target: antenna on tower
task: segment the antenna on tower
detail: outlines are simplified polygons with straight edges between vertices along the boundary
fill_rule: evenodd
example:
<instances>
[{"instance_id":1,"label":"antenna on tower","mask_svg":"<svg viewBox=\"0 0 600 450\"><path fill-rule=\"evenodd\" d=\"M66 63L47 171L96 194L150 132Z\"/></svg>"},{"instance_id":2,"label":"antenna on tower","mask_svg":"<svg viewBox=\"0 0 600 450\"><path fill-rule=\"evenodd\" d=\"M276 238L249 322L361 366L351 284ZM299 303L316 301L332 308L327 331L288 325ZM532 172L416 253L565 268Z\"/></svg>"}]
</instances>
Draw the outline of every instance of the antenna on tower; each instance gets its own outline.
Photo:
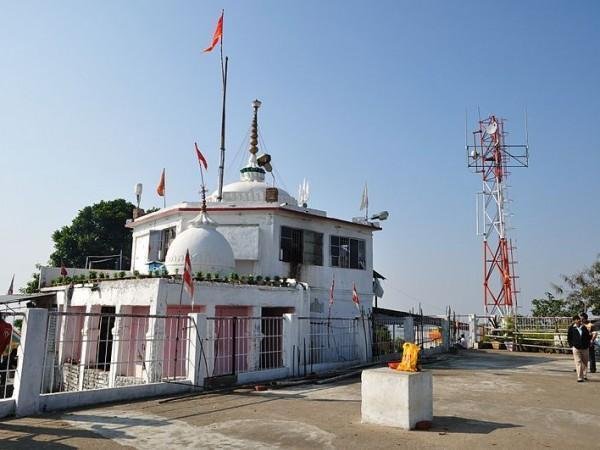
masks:
<instances>
[{"instance_id":1,"label":"antenna on tower","mask_svg":"<svg viewBox=\"0 0 600 450\"><path fill-rule=\"evenodd\" d=\"M484 256L484 278L483 283L485 312L490 315L503 317L513 315L517 305L517 291L513 254L514 246L508 236L508 222L507 205L509 201L507 193L508 189L507 179L510 173L509 168L528 167L528 134L526 118L526 145L509 145L505 143L504 120L491 114L488 118L479 120L477 130L473 132L473 145L466 145L468 166L482 176L483 188L477 197L476 207L477 211L477 234L483 236Z\"/></svg>"},{"instance_id":2,"label":"antenna on tower","mask_svg":"<svg viewBox=\"0 0 600 450\"><path fill-rule=\"evenodd\" d=\"M528 141L528 114L527 107L525 107L525 147L528 153L529 146Z\"/></svg>"}]
</instances>

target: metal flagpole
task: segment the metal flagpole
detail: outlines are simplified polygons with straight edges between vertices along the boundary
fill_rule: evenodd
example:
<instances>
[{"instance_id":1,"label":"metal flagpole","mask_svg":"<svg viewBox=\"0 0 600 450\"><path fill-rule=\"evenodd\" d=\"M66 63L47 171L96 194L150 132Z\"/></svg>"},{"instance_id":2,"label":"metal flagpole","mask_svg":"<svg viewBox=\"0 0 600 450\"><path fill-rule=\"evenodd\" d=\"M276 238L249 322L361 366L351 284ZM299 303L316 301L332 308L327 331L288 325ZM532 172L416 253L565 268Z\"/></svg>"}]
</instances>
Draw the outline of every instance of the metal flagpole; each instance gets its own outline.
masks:
<instances>
[{"instance_id":1,"label":"metal flagpole","mask_svg":"<svg viewBox=\"0 0 600 450\"><path fill-rule=\"evenodd\" d=\"M228 57L225 57L225 62L223 65L223 31L220 38L220 53L222 76L223 87L222 110L221 135L220 160L219 171L219 183L217 201L222 202L222 196L224 172L225 156L225 135L226 113L226 97L227 79ZM224 9L221 13L224 19Z\"/></svg>"},{"instance_id":2,"label":"metal flagpole","mask_svg":"<svg viewBox=\"0 0 600 450\"><path fill-rule=\"evenodd\" d=\"M368 345L367 341L366 328L364 318L364 309L362 305L360 306L361 320L362 324L365 343L365 354L367 360L368 358Z\"/></svg>"},{"instance_id":3,"label":"metal flagpole","mask_svg":"<svg viewBox=\"0 0 600 450\"><path fill-rule=\"evenodd\" d=\"M177 378L176 377L177 363L178 356L179 338L179 330L181 313L182 297L184 282L183 277L182 275L182 280L179 301L179 306L180 308L177 314L176 337L176 343L173 374L173 379Z\"/></svg>"}]
</instances>

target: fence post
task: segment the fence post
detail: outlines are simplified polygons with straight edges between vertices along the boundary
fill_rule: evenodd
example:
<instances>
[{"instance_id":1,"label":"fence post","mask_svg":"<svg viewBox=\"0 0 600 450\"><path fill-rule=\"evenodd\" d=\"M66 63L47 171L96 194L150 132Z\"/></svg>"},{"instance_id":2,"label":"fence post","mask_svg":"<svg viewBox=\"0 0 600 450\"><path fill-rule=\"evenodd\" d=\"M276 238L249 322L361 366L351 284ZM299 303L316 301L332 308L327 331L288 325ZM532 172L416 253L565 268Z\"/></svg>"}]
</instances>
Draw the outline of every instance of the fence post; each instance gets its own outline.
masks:
<instances>
[{"instance_id":1,"label":"fence post","mask_svg":"<svg viewBox=\"0 0 600 450\"><path fill-rule=\"evenodd\" d=\"M403 325L404 331L404 338L405 342L408 342L415 343L414 320L412 316L408 316L404 317Z\"/></svg>"},{"instance_id":2,"label":"fence post","mask_svg":"<svg viewBox=\"0 0 600 450\"><path fill-rule=\"evenodd\" d=\"M33 308L26 310L20 346L18 350L18 364L14 384L14 396L16 409L15 413L18 417L39 413L39 400L44 364L44 359L48 313L47 309Z\"/></svg>"},{"instance_id":3,"label":"fence post","mask_svg":"<svg viewBox=\"0 0 600 450\"><path fill-rule=\"evenodd\" d=\"M188 352L189 357L188 378L196 388L204 385L204 379L208 376L206 360L206 353L207 319L205 314L193 313L188 315L191 324L188 328L188 343L189 347Z\"/></svg>"},{"instance_id":4,"label":"fence post","mask_svg":"<svg viewBox=\"0 0 600 450\"><path fill-rule=\"evenodd\" d=\"M282 358L283 366L287 368L288 372L288 376L294 376L294 368L298 360L297 356L299 353L300 349L298 337L299 327L299 322L298 315L286 313L287 314L283 314L283 325L282 329L283 351Z\"/></svg>"},{"instance_id":5,"label":"fence post","mask_svg":"<svg viewBox=\"0 0 600 450\"><path fill-rule=\"evenodd\" d=\"M446 319L442 319L442 347L443 351L448 351L451 345L450 340L451 340L450 329L450 322Z\"/></svg>"},{"instance_id":6,"label":"fence post","mask_svg":"<svg viewBox=\"0 0 600 450\"><path fill-rule=\"evenodd\" d=\"M372 356L371 347L369 344L371 336L369 332L370 328L370 321L366 318L364 314L360 314L362 315L357 317L355 322L357 327L356 340L355 344L359 350L359 359L364 362L369 362Z\"/></svg>"},{"instance_id":7,"label":"fence post","mask_svg":"<svg viewBox=\"0 0 600 450\"><path fill-rule=\"evenodd\" d=\"M469 336L468 345L467 343L468 348L476 348L477 340L477 331L478 323L476 315L470 313L469 318Z\"/></svg>"}]
</instances>

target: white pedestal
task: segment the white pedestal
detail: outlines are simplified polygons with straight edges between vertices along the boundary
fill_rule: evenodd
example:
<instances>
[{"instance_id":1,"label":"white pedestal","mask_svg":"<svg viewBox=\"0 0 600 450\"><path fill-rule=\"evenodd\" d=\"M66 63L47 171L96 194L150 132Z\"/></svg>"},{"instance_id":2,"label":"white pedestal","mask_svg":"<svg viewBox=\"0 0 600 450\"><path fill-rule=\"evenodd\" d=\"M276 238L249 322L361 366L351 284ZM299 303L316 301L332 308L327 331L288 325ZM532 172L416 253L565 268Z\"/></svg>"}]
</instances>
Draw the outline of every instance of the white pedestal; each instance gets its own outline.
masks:
<instances>
[{"instance_id":1,"label":"white pedestal","mask_svg":"<svg viewBox=\"0 0 600 450\"><path fill-rule=\"evenodd\" d=\"M362 422L408 429L414 429L417 422L424 421L431 421L433 417L433 388L431 372L403 372L390 369L386 367L362 371L362 383L361 390L362 400L361 404Z\"/></svg>"}]
</instances>

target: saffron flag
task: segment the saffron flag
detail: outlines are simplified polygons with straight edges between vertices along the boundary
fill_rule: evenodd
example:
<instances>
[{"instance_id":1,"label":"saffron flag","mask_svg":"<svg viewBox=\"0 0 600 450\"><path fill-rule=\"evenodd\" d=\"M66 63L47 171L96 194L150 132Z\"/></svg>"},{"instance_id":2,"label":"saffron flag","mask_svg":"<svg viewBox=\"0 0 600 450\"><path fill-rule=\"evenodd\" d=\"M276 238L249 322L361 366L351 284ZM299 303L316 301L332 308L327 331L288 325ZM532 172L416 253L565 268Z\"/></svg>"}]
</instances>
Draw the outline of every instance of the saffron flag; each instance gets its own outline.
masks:
<instances>
[{"instance_id":1,"label":"saffron flag","mask_svg":"<svg viewBox=\"0 0 600 450\"><path fill-rule=\"evenodd\" d=\"M189 250L186 250L185 262L184 263L183 284L184 288L193 300L194 292L194 285L192 275L192 270L191 261L189 253Z\"/></svg>"},{"instance_id":2,"label":"saffron flag","mask_svg":"<svg viewBox=\"0 0 600 450\"><path fill-rule=\"evenodd\" d=\"M60 275L64 277L65 277L69 274L68 273L64 265L65 264L61 262Z\"/></svg>"},{"instance_id":3,"label":"saffron flag","mask_svg":"<svg viewBox=\"0 0 600 450\"><path fill-rule=\"evenodd\" d=\"M165 195L165 169L163 168L159 182L159 183L156 190L158 195L162 197L166 196Z\"/></svg>"},{"instance_id":4,"label":"saffron flag","mask_svg":"<svg viewBox=\"0 0 600 450\"><path fill-rule=\"evenodd\" d=\"M205 49L204 48L204 52L209 52L213 50L214 48L222 38L223 30L223 18L224 12L223 12L218 20L217 24L210 46Z\"/></svg>"},{"instance_id":5,"label":"saffron flag","mask_svg":"<svg viewBox=\"0 0 600 450\"><path fill-rule=\"evenodd\" d=\"M353 283L352 296L352 300L359 309L360 301L356 288L355 283Z\"/></svg>"},{"instance_id":6,"label":"saffron flag","mask_svg":"<svg viewBox=\"0 0 600 450\"><path fill-rule=\"evenodd\" d=\"M360 210L362 210L366 208L368 209L368 192L367 185L365 182L364 189L362 195L361 201Z\"/></svg>"},{"instance_id":7,"label":"saffron flag","mask_svg":"<svg viewBox=\"0 0 600 450\"><path fill-rule=\"evenodd\" d=\"M329 304L330 306L333 305L334 301L334 293L335 283L335 279L332 279L332 282L329 295Z\"/></svg>"},{"instance_id":8,"label":"saffron flag","mask_svg":"<svg viewBox=\"0 0 600 450\"><path fill-rule=\"evenodd\" d=\"M199 163L202 167L202 164L207 171L207 162L205 158L200 151L198 147L197 143L195 143L195 147L196 153Z\"/></svg>"},{"instance_id":9,"label":"saffron flag","mask_svg":"<svg viewBox=\"0 0 600 450\"><path fill-rule=\"evenodd\" d=\"M9 287L7 293L7 295L13 295L14 285L14 275L15 277L14 273Z\"/></svg>"}]
</instances>

